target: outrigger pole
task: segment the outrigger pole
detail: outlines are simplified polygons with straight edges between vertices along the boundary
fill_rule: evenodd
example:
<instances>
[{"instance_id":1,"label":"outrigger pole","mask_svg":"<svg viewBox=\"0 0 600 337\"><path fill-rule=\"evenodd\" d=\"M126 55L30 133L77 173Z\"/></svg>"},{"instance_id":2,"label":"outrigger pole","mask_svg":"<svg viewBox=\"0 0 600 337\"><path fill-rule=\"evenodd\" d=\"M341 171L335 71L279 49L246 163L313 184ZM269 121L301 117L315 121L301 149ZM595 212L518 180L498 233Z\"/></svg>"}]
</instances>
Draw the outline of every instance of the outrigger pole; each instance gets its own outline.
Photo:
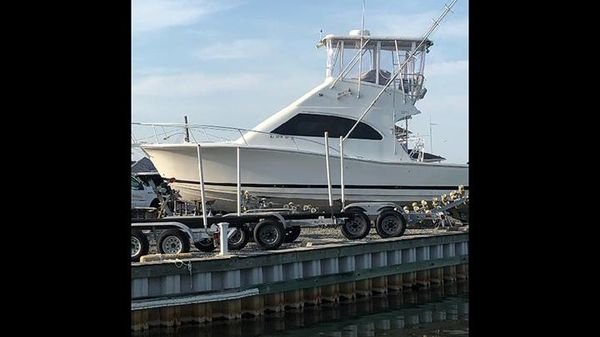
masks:
<instances>
[{"instance_id":1,"label":"outrigger pole","mask_svg":"<svg viewBox=\"0 0 600 337\"><path fill-rule=\"evenodd\" d=\"M392 76L388 82L384 87L372 101L367 108L346 135L343 139L344 142L354 130L364 117L370 110L389 86L391 85L400 74L402 70L415 55L419 49L425 42L428 38L435 30L439 25L441 21L451 10L457 0L453 0L449 5L445 5L445 9L444 11L437 20L435 20L421 40L418 46L414 48L404 62L399 68L397 72Z\"/></svg>"}]
</instances>

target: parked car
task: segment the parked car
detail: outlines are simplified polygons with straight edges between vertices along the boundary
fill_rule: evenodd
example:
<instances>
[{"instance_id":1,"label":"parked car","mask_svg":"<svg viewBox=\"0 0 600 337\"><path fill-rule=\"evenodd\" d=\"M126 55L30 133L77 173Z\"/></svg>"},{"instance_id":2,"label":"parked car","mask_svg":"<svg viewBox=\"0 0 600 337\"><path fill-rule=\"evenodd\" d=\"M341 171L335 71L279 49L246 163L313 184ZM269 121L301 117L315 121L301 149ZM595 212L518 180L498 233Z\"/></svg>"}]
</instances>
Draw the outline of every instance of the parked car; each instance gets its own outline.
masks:
<instances>
[{"instance_id":1,"label":"parked car","mask_svg":"<svg viewBox=\"0 0 600 337\"><path fill-rule=\"evenodd\" d=\"M158 197L153 189L150 185L142 183L137 177L131 176L131 208L142 207L159 207L159 201Z\"/></svg>"}]
</instances>

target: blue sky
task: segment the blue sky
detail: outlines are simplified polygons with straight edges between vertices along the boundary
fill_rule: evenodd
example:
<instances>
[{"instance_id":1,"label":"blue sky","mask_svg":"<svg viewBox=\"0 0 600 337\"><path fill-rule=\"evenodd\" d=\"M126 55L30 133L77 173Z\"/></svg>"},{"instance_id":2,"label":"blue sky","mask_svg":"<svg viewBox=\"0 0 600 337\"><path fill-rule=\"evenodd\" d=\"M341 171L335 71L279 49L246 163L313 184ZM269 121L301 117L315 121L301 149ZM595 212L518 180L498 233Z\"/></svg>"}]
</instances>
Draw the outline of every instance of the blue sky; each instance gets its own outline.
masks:
<instances>
[{"instance_id":1,"label":"blue sky","mask_svg":"<svg viewBox=\"0 0 600 337\"><path fill-rule=\"evenodd\" d=\"M325 49L315 47L322 29L325 34L347 34L350 30L360 28L362 0L132 0L133 7L132 62L132 120L138 122L182 122L185 114L192 123L252 128L266 118L287 105L324 80L325 74ZM459 0L454 8L430 38L435 43L428 55L425 72L428 95L416 105L422 112L410 121L410 130L421 135L429 135L429 117L433 125L433 152L447 158L449 162L464 163L468 162L468 0ZM450 0L366 0L365 27L374 36L390 35L421 36ZM427 136L427 151L430 146Z\"/></svg>"}]
</instances>

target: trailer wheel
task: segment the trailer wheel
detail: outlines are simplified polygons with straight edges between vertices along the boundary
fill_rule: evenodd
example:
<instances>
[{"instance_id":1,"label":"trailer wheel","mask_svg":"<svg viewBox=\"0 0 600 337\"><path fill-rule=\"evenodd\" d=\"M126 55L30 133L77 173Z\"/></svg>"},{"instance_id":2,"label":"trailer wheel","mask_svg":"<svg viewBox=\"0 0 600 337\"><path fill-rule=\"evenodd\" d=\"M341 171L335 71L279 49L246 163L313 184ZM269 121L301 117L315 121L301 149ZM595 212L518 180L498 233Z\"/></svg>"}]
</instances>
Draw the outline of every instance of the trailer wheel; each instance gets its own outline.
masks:
<instances>
[{"instance_id":1,"label":"trailer wheel","mask_svg":"<svg viewBox=\"0 0 600 337\"><path fill-rule=\"evenodd\" d=\"M138 230L131 231L131 261L136 262L143 256L148 254L149 250L149 243L147 238L145 234Z\"/></svg>"},{"instance_id":2,"label":"trailer wheel","mask_svg":"<svg viewBox=\"0 0 600 337\"><path fill-rule=\"evenodd\" d=\"M240 250L244 248L247 244L249 240L250 236L250 234L247 228L243 227L238 227L240 228L233 228L234 232L235 231L232 235L228 240L228 249L231 250Z\"/></svg>"},{"instance_id":3,"label":"trailer wheel","mask_svg":"<svg viewBox=\"0 0 600 337\"><path fill-rule=\"evenodd\" d=\"M273 249L277 249L283 242L285 234L284 229L282 224L274 220L270 219L266 219L261 221L255 226L253 235L256 243L257 243L264 249L268 250Z\"/></svg>"},{"instance_id":4,"label":"trailer wheel","mask_svg":"<svg viewBox=\"0 0 600 337\"><path fill-rule=\"evenodd\" d=\"M301 227L299 226L291 226L291 227L286 228L283 242L286 243L291 243L295 241L299 236L301 232Z\"/></svg>"},{"instance_id":5,"label":"trailer wheel","mask_svg":"<svg viewBox=\"0 0 600 337\"><path fill-rule=\"evenodd\" d=\"M385 210L379 214L376 220L376 225L375 227L377 232L381 238L396 237L402 236L406 228L406 222L403 216L397 212L393 210Z\"/></svg>"},{"instance_id":6,"label":"trailer wheel","mask_svg":"<svg viewBox=\"0 0 600 337\"><path fill-rule=\"evenodd\" d=\"M210 252L214 251L216 247L215 247L213 239L206 238L194 243L194 246L199 250L203 252Z\"/></svg>"},{"instance_id":7,"label":"trailer wheel","mask_svg":"<svg viewBox=\"0 0 600 337\"><path fill-rule=\"evenodd\" d=\"M158 198L154 198L156 199L153 199L150 205L150 207L157 208L157 209L160 208L160 202Z\"/></svg>"},{"instance_id":8,"label":"trailer wheel","mask_svg":"<svg viewBox=\"0 0 600 337\"><path fill-rule=\"evenodd\" d=\"M361 239L365 237L369 234L371 227L371 223L367 215L360 211L354 210L348 212L348 218L341 227L342 234L347 238L351 240Z\"/></svg>"},{"instance_id":9,"label":"trailer wheel","mask_svg":"<svg viewBox=\"0 0 600 337\"><path fill-rule=\"evenodd\" d=\"M170 229L163 232L159 238L158 243L158 248L160 253L165 254L174 254L185 253L189 252L190 248L190 241L188 236L184 233L179 230L175 229Z\"/></svg>"}]
</instances>

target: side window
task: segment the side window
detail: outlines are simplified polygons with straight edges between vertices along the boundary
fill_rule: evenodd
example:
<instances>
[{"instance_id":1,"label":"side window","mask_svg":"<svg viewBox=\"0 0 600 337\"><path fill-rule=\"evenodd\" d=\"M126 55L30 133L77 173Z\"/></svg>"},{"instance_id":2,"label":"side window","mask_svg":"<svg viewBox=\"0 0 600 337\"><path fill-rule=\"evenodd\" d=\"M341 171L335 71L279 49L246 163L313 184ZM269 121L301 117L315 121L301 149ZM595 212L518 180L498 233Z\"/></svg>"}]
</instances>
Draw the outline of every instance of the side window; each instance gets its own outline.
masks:
<instances>
[{"instance_id":1,"label":"side window","mask_svg":"<svg viewBox=\"0 0 600 337\"><path fill-rule=\"evenodd\" d=\"M329 131L329 137L338 138L341 136L345 136L355 123L356 120L341 117L312 114L300 113L275 129L272 133L295 136L323 137L325 131ZM349 138L356 139L379 140L383 138L381 134L373 128L366 124L361 122L357 126L352 133Z\"/></svg>"},{"instance_id":2,"label":"side window","mask_svg":"<svg viewBox=\"0 0 600 337\"><path fill-rule=\"evenodd\" d=\"M133 177L131 177L131 189L134 190L142 190L144 189L141 183L138 181Z\"/></svg>"}]
</instances>

